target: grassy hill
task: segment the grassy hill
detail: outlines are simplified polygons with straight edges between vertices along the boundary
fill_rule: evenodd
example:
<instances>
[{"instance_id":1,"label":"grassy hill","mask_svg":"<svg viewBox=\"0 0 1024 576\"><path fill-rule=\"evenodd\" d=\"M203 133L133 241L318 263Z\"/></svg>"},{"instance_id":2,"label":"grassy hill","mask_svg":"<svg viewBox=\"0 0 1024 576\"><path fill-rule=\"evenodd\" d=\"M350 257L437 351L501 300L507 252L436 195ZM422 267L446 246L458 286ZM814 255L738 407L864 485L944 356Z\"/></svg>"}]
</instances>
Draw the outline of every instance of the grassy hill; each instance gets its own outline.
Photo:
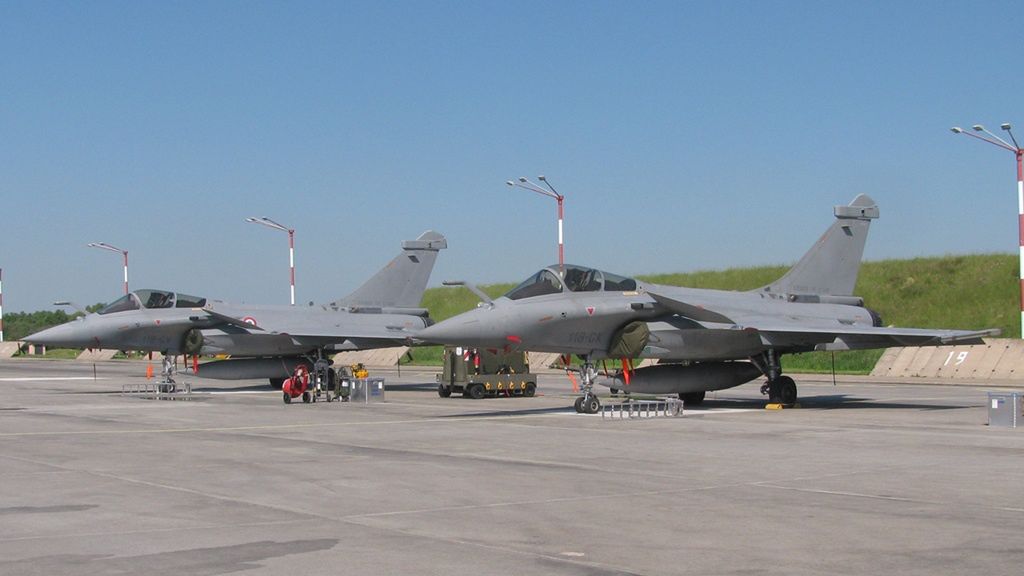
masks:
<instances>
[{"instance_id":1,"label":"grassy hill","mask_svg":"<svg viewBox=\"0 0 1024 576\"><path fill-rule=\"evenodd\" d=\"M1016 338L1020 336L1018 257L1012 254L988 254L984 255L951 256L865 262L861 269L856 294L864 298L867 306L880 313L885 324L900 327L977 329L984 328L1001 328L1005 337ZM764 267L674 274L638 276L642 280L662 284L716 289L747 290L768 284L785 273L789 266ZM427 291L422 304L431 311L432 318L441 320L473 308L479 300L465 288L435 288ZM868 373L881 354L881 350L835 353L836 371L848 373ZM784 364L786 371L831 371L832 355L826 352L785 357ZM414 350L415 363L439 362L440 350L433 347ZM488 295L497 296L509 290L514 284L480 286Z\"/></svg>"}]
</instances>

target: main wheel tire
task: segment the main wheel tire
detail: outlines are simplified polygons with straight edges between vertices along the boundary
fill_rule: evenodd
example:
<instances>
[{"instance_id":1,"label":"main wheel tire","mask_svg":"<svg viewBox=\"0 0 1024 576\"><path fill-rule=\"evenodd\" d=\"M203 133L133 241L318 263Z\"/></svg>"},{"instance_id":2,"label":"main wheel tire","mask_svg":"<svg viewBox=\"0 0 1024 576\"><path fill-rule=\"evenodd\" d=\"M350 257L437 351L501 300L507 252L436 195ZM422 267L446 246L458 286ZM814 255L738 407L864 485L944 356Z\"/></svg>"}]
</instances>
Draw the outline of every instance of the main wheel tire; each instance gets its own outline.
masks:
<instances>
[{"instance_id":1,"label":"main wheel tire","mask_svg":"<svg viewBox=\"0 0 1024 576\"><path fill-rule=\"evenodd\" d=\"M451 396L451 388L443 385L444 384L439 384L437 389L438 395L442 398L447 398Z\"/></svg>"},{"instance_id":2,"label":"main wheel tire","mask_svg":"<svg viewBox=\"0 0 1024 576\"><path fill-rule=\"evenodd\" d=\"M577 413L583 413L583 397L577 397L574 403L574 407Z\"/></svg>"},{"instance_id":3,"label":"main wheel tire","mask_svg":"<svg viewBox=\"0 0 1024 576\"><path fill-rule=\"evenodd\" d=\"M791 378L787 376L781 376L777 381L779 403L786 405L792 405L796 403L798 395L798 391L795 381Z\"/></svg>"},{"instance_id":4,"label":"main wheel tire","mask_svg":"<svg viewBox=\"0 0 1024 576\"><path fill-rule=\"evenodd\" d=\"M524 392L524 396L531 397L535 396L536 392L536 384L531 382L526 385Z\"/></svg>"},{"instance_id":5,"label":"main wheel tire","mask_svg":"<svg viewBox=\"0 0 1024 576\"><path fill-rule=\"evenodd\" d=\"M779 379L777 379L769 382L769 390L768 395L769 403L776 404L782 403L781 398L780 392Z\"/></svg>"},{"instance_id":6,"label":"main wheel tire","mask_svg":"<svg viewBox=\"0 0 1024 576\"><path fill-rule=\"evenodd\" d=\"M310 403L312 399L311 393L307 391L302 393L302 399L304 403Z\"/></svg>"},{"instance_id":7,"label":"main wheel tire","mask_svg":"<svg viewBox=\"0 0 1024 576\"><path fill-rule=\"evenodd\" d=\"M600 403L597 397L592 394L584 399L582 404L585 413L592 414L596 414L600 409Z\"/></svg>"},{"instance_id":8,"label":"main wheel tire","mask_svg":"<svg viewBox=\"0 0 1024 576\"><path fill-rule=\"evenodd\" d=\"M292 400L292 399L291 395L286 392L284 393L283 394L283 402L286 404L290 404Z\"/></svg>"},{"instance_id":9,"label":"main wheel tire","mask_svg":"<svg viewBox=\"0 0 1024 576\"><path fill-rule=\"evenodd\" d=\"M612 396L617 396L619 392L619 389L613 387L609 389Z\"/></svg>"},{"instance_id":10,"label":"main wheel tire","mask_svg":"<svg viewBox=\"0 0 1024 576\"><path fill-rule=\"evenodd\" d=\"M477 384L472 384L466 389L469 397L476 400L484 397L485 390L483 384L475 383Z\"/></svg>"},{"instance_id":11,"label":"main wheel tire","mask_svg":"<svg viewBox=\"0 0 1024 576\"><path fill-rule=\"evenodd\" d=\"M706 391L697 391L699 392L681 393L678 395L679 399L683 401L686 406L694 406L701 405L705 399Z\"/></svg>"}]
</instances>

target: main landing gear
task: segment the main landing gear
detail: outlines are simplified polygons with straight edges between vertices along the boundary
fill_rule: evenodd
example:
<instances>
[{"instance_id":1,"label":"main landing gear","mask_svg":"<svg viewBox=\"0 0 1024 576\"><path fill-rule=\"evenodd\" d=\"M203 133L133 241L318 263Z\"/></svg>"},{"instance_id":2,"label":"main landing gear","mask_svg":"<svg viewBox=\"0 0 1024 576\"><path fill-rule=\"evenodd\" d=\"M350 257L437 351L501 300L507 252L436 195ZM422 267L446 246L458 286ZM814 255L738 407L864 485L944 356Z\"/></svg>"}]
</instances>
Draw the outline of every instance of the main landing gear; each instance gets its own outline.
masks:
<instances>
[{"instance_id":1,"label":"main landing gear","mask_svg":"<svg viewBox=\"0 0 1024 576\"><path fill-rule=\"evenodd\" d=\"M574 407L577 413L594 414L599 413L601 406L600 402L593 390L593 381L597 374L596 368L588 356L584 361L580 371L582 396L576 399L574 403Z\"/></svg>"},{"instance_id":2,"label":"main landing gear","mask_svg":"<svg viewBox=\"0 0 1024 576\"><path fill-rule=\"evenodd\" d=\"M761 355L751 359L763 372L768 377L768 381L763 384L760 389L761 394L768 396L769 403L791 406L797 402L798 392L795 381L791 378L782 374L777 351L769 350Z\"/></svg>"}]
</instances>

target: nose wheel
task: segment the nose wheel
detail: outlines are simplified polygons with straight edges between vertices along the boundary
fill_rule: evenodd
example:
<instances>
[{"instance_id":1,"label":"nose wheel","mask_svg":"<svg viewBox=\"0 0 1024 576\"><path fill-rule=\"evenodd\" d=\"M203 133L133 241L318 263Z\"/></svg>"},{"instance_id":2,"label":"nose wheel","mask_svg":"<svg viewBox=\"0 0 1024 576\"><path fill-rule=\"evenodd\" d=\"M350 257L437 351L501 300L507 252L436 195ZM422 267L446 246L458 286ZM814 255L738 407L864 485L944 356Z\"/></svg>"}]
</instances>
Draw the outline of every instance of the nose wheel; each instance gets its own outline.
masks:
<instances>
[{"instance_id":1,"label":"nose wheel","mask_svg":"<svg viewBox=\"0 0 1024 576\"><path fill-rule=\"evenodd\" d=\"M591 394L576 399L574 405L576 412L588 414L595 414L600 411L600 402L596 395Z\"/></svg>"},{"instance_id":2,"label":"nose wheel","mask_svg":"<svg viewBox=\"0 0 1024 576\"><path fill-rule=\"evenodd\" d=\"M594 414L599 413L601 406L600 401L593 392L593 380L596 375L596 370L593 364L587 359L583 364L581 370L582 391L583 395L575 400L574 407L577 413Z\"/></svg>"}]
</instances>

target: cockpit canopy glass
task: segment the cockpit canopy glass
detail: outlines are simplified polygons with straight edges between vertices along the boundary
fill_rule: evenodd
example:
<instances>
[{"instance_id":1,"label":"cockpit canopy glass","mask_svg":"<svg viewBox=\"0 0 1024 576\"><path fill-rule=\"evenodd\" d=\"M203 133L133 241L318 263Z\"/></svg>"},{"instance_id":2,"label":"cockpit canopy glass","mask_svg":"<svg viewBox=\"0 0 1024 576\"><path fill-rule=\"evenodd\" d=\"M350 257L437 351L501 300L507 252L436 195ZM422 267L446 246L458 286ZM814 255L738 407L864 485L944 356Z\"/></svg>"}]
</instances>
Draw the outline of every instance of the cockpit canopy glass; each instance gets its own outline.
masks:
<instances>
[{"instance_id":1,"label":"cockpit canopy glass","mask_svg":"<svg viewBox=\"0 0 1024 576\"><path fill-rule=\"evenodd\" d=\"M559 275L556 267L541 270L504 295L511 300L516 300L543 295L560 293L564 290L575 292L616 291L632 291L637 289L637 283L633 279L600 271L596 269L570 265L565 265L563 274Z\"/></svg>"},{"instance_id":2,"label":"cockpit canopy glass","mask_svg":"<svg viewBox=\"0 0 1024 576\"><path fill-rule=\"evenodd\" d=\"M556 294L562 291L561 283L556 275L549 270L543 269L526 280L506 294L509 299L516 300L549 294Z\"/></svg>"},{"instance_id":3,"label":"cockpit canopy glass","mask_svg":"<svg viewBox=\"0 0 1024 576\"><path fill-rule=\"evenodd\" d=\"M98 313L102 315L140 309L138 302L132 294L127 294L100 310Z\"/></svg>"},{"instance_id":4,"label":"cockpit canopy glass","mask_svg":"<svg viewBox=\"0 0 1024 576\"><path fill-rule=\"evenodd\" d=\"M133 292L138 298L143 307L148 309L169 308L174 307L174 293L165 291L145 289Z\"/></svg>"},{"instance_id":5,"label":"cockpit canopy glass","mask_svg":"<svg viewBox=\"0 0 1024 576\"><path fill-rule=\"evenodd\" d=\"M181 293L177 293L175 307L178 308L200 308L206 306L206 298L197 297Z\"/></svg>"},{"instance_id":6,"label":"cockpit canopy glass","mask_svg":"<svg viewBox=\"0 0 1024 576\"><path fill-rule=\"evenodd\" d=\"M137 310L141 308L151 309L170 308L199 308L205 306L207 299L183 294L166 291L145 289L136 291L120 298L99 311L101 315L132 310Z\"/></svg>"}]
</instances>

